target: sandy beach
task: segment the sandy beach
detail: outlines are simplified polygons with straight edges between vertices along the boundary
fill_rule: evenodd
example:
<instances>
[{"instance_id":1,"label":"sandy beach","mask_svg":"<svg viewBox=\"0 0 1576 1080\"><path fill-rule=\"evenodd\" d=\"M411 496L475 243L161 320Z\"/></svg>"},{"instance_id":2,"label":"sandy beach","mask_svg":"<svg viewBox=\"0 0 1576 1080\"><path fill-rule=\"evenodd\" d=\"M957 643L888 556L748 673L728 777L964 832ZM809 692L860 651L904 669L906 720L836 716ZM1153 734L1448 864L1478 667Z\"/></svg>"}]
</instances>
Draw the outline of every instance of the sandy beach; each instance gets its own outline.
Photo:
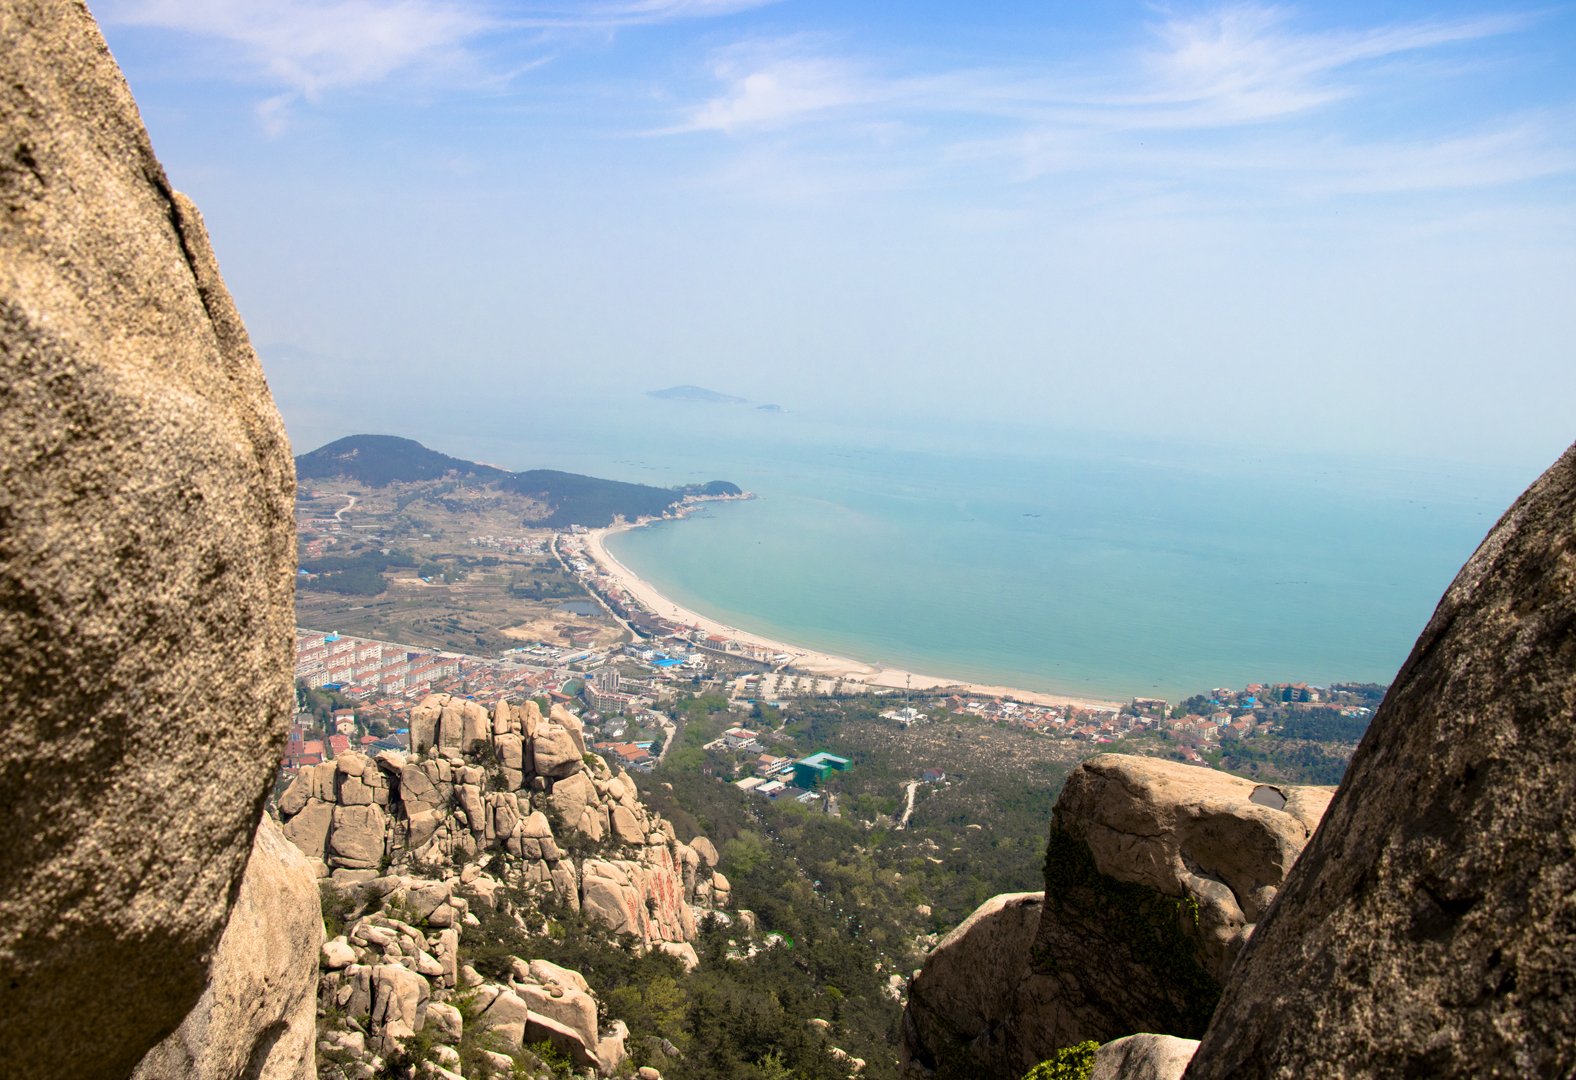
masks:
<instances>
[{"instance_id":1,"label":"sandy beach","mask_svg":"<svg viewBox=\"0 0 1576 1080\"><path fill-rule=\"evenodd\" d=\"M945 687L970 696L1010 698L1021 702L1095 709L1119 708L1122 701L1065 696L1001 686L977 684L869 663L816 651L764 637L719 622L676 604L613 557L604 544L606 536L640 526L623 524L592 530L580 537L588 554L618 586L657 616L690 626L698 626L706 632L743 641L772 651L793 656L792 666L822 677L862 683L874 687L926 689Z\"/></svg>"}]
</instances>

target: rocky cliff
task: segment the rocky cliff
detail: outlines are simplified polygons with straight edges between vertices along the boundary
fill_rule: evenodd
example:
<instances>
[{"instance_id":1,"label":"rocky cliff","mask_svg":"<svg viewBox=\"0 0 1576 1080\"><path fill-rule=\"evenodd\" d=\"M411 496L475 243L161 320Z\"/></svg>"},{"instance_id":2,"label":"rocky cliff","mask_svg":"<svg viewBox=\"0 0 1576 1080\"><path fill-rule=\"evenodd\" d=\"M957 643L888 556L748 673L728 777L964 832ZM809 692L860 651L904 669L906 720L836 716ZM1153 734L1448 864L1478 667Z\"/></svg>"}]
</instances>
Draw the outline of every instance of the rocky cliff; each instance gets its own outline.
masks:
<instances>
[{"instance_id":1,"label":"rocky cliff","mask_svg":"<svg viewBox=\"0 0 1576 1080\"><path fill-rule=\"evenodd\" d=\"M133 99L85 5L75 0L0 0L0 547L0 705L8 720L0 767L6 809L0 821L0 1053L8 1075L66 1077L125 1077L149 1047L174 1030L202 995L280 755L290 703L294 563L293 468L285 433L194 206L173 190L154 154Z\"/></svg>"},{"instance_id":2,"label":"rocky cliff","mask_svg":"<svg viewBox=\"0 0 1576 1080\"><path fill-rule=\"evenodd\" d=\"M546 892L647 946L693 940L696 921L690 905L727 907L727 879L713 871L717 856L713 845L680 843L672 824L646 810L628 773L613 774L601 757L587 752L578 718L558 705L544 718L535 702L483 704L447 695L430 695L411 712L411 755L385 751L372 758L352 752L299 773L278 804L285 833L317 867L319 874L345 886L401 872L420 877L441 877L445 869L485 861L485 880Z\"/></svg>"},{"instance_id":3,"label":"rocky cliff","mask_svg":"<svg viewBox=\"0 0 1576 1080\"><path fill-rule=\"evenodd\" d=\"M704 836L680 843L672 824L646 809L627 773L612 774L601 757L587 752L578 718L557 705L544 718L536 702L483 704L450 695L430 695L411 712L411 753L346 754L300 773L279 799L283 829L323 881L350 905L344 932L325 944L321 1004L325 1014L342 1018L325 1035L325 1052L364 1070L382 1067L419 1033L452 1050L469 1029L456 1003L464 999L472 1027L489 1032L496 1051L516 1055L545 1040L579 1067L611 1072L625 1059L622 1024L608 1018L583 978L538 959L514 957L490 981L466 965L461 935L486 920L505 919L525 949L533 936L548 932L543 912L563 904L639 950L659 949L693 968L697 914L728 907L727 879L714 870L719 853Z\"/></svg>"},{"instance_id":4,"label":"rocky cliff","mask_svg":"<svg viewBox=\"0 0 1576 1080\"><path fill-rule=\"evenodd\" d=\"M1228 973L1319 821L1334 789L1261 785L1212 770L1149 758L1101 754L1073 770L1055 807L1045 863L1046 892L993 898L937 946L910 985L901 1045L905 1076L980 1076L1016 1080L1055 1050L1089 1040L1103 1042L1143 1031L1194 1038L1203 1032Z\"/></svg>"}]
</instances>

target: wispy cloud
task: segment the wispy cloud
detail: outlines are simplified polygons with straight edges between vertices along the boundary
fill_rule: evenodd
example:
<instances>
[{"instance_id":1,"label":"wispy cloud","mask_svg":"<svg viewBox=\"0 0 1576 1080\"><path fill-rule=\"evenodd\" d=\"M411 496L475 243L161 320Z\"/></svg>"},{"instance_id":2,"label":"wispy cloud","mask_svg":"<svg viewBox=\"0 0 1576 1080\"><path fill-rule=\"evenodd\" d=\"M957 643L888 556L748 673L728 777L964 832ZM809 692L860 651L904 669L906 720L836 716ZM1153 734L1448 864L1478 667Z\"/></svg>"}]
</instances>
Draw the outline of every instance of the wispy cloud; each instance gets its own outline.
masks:
<instances>
[{"instance_id":1,"label":"wispy cloud","mask_svg":"<svg viewBox=\"0 0 1576 1080\"><path fill-rule=\"evenodd\" d=\"M868 144L866 133L886 123L930 132L911 141L912 152L930 157L930 169L1008 160L1017 179L1103 168L1154 177L1221 169L1292 176L1303 191L1412 190L1502 183L1572 171L1567 125L1520 117L1482 123L1479 130L1365 145L1347 136L1350 122L1315 123L1335 106L1381 93L1388 73L1414 55L1523 28L1528 19L1513 16L1316 31L1301 30L1294 12L1284 7L1240 4L1153 24L1144 44L1080 69L964 69L918 74L890 74L876 61L838 54L810 38L745 42L717 51L710 66L721 92L689 107L683 119L660 133L716 131L741 141L768 135L777 157L796 128L817 138L817 155L839 131L853 143Z\"/></svg>"},{"instance_id":2,"label":"wispy cloud","mask_svg":"<svg viewBox=\"0 0 1576 1080\"><path fill-rule=\"evenodd\" d=\"M1288 8L1236 4L1199 17L1171 19L1152 28L1154 44L1108 59L1107 72L1097 76L1026 70L961 70L917 76L885 76L875 62L815 54L812 43L802 38L730 46L713 56L712 71L724 91L696 106L674 131L718 130L736 135L824 117L836 110L862 106L887 111L928 111L978 114L1104 129L1195 128L1262 122L1300 114L1361 92L1357 80L1345 76L1348 69L1364 62L1506 32L1523 25L1525 20L1510 17L1318 33L1298 32Z\"/></svg>"},{"instance_id":3,"label":"wispy cloud","mask_svg":"<svg viewBox=\"0 0 1576 1080\"><path fill-rule=\"evenodd\" d=\"M274 103L301 96L314 100L326 90L381 81L397 73L468 70L474 66L473 46L484 36L525 32L538 43L562 31L599 31L679 19L715 17L758 7L775 0L600 0L516 5L505 11L477 0L110 0L101 11L107 23L167 29L228 43L240 50L246 77L270 83L285 91Z\"/></svg>"}]
</instances>

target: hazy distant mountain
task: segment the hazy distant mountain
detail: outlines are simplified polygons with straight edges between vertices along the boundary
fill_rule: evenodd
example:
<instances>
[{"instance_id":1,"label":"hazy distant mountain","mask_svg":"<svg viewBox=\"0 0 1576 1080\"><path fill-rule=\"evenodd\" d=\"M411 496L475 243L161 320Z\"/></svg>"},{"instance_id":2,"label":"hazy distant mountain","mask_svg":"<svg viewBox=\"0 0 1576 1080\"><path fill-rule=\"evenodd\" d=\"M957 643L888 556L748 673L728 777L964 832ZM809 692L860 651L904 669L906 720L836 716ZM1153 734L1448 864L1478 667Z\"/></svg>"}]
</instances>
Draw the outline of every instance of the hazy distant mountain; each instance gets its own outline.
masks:
<instances>
[{"instance_id":1,"label":"hazy distant mountain","mask_svg":"<svg viewBox=\"0 0 1576 1080\"><path fill-rule=\"evenodd\" d=\"M686 495L740 494L738 486L723 480L672 489L602 479L552 470L510 471L442 454L410 439L379 435L356 435L341 439L296 458L297 477L306 479L343 477L372 487L456 478L473 478L506 493L517 494L548 507L546 517L532 517L524 523L553 529L573 524L596 527L610 524L617 515L632 520L642 516L659 517L681 502Z\"/></svg>"},{"instance_id":2,"label":"hazy distant mountain","mask_svg":"<svg viewBox=\"0 0 1576 1080\"><path fill-rule=\"evenodd\" d=\"M682 385L660 390L647 392L648 396L661 399L733 404L745 404L746 399L717 392L691 385Z\"/></svg>"},{"instance_id":3,"label":"hazy distant mountain","mask_svg":"<svg viewBox=\"0 0 1576 1080\"><path fill-rule=\"evenodd\" d=\"M485 479L496 479L510 475L506 470L452 457L429 449L414 440L386 435L352 435L296 458L297 477L303 479L336 477L343 476L376 487L386 486L389 482L411 482L440 479L453 472L461 476L474 476Z\"/></svg>"}]
</instances>

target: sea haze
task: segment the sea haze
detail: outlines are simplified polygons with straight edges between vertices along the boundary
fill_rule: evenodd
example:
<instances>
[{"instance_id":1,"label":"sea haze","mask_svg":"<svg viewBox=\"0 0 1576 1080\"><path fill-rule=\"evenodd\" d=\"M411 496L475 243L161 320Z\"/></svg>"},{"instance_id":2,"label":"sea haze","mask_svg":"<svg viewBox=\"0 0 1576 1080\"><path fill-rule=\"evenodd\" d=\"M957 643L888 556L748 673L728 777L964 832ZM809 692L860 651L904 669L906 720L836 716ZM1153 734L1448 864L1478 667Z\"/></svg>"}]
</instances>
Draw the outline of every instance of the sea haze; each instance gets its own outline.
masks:
<instances>
[{"instance_id":1,"label":"sea haze","mask_svg":"<svg viewBox=\"0 0 1576 1080\"><path fill-rule=\"evenodd\" d=\"M664 486L707 479L731 479L761 496L614 536L608 545L621 561L679 603L739 628L819 650L953 678L1098 697L1162 696L1174 700L1211 687L1261 681L1390 681L1455 573L1499 515L1538 472L1214 450L1178 442L788 414L766 414L745 406L646 400L553 410L533 424L439 431L417 424L408 433L438 450L516 468L553 467Z\"/></svg>"}]
</instances>

